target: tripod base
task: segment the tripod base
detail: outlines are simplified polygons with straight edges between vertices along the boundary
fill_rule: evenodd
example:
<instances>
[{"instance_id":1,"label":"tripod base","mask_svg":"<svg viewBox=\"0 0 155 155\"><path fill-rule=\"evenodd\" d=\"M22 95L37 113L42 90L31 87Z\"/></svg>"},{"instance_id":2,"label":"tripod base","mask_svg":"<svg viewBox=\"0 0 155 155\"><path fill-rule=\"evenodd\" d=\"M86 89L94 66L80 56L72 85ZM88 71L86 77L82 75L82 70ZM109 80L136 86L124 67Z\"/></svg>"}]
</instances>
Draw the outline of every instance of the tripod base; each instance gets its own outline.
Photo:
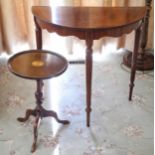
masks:
<instances>
[{"instance_id":1,"label":"tripod base","mask_svg":"<svg viewBox=\"0 0 155 155\"><path fill-rule=\"evenodd\" d=\"M25 117L20 117L16 119L20 122L24 122L28 120L31 115L34 116L35 116L34 127L34 143L33 141L31 152L35 152L36 148L37 139L38 135L38 127L40 123L40 120L44 117L53 117L57 120L56 121L65 125L66 125L70 123L68 120L60 120L57 115L57 113L51 110L52 111L48 110L45 110L40 104L39 108L38 106L34 109L27 109L26 112Z\"/></svg>"},{"instance_id":2,"label":"tripod base","mask_svg":"<svg viewBox=\"0 0 155 155\"><path fill-rule=\"evenodd\" d=\"M150 70L154 69L154 58L153 54L152 54L147 50L143 58L143 60L140 56L139 54L137 57L137 62L136 69L142 71ZM130 51L126 51L125 55L123 57L123 64L128 67L131 68L132 52Z\"/></svg>"}]
</instances>

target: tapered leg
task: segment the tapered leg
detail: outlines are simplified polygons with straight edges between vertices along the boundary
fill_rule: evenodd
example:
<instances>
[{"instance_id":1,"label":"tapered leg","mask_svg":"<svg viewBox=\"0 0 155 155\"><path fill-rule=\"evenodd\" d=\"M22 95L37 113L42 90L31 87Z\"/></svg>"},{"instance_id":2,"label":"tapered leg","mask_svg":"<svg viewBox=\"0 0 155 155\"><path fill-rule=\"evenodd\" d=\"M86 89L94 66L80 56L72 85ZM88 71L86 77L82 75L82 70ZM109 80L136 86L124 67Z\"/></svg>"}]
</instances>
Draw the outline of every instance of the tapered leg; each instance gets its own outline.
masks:
<instances>
[{"instance_id":1,"label":"tapered leg","mask_svg":"<svg viewBox=\"0 0 155 155\"><path fill-rule=\"evenodd\" d=\"M129 88L130 86L129 95L129 99L131 102L133 90L135 77L136 69L136 64L138 51L139 47L140 35L141 27L140 27L136 30L135 37L134 46L134 50L132 56L131 71L130 77L130 81Z\"/></svg>"},{"instance_id":2,"label":"tapered leg","mask_svg":"<svg viewBox=\"0 0 155 155\"><path fill-rule=\"evenodd\" d=\"M35 27L36 37L36 41L37 49L42 49L42 31L40 27L37 22L36 18L34 16Z\"/></svg>"},{"instance_id":3,"label":"tapered leg","mask_svg":"<svg viewBox=\"0 0 155 155\"><path fill-rule=\"evenodd\" d=\"M92 51L93 41L92 37L90 33L88 33L86 37L86 47L87 45L86 52L86 102L87 106L86 109L86 113L87 125L89 128L90 124L90 120L91 104L91 92L92 76Z\"/></svg>"},{"instance_id":4,"label":"tapered leg","mask_svg":"<svg viewBox=\"0 0 155 155\"><path fill-rule=\"evenodd\" d=\"M39 111L35 119L34 126L34 141L32 145L31 151L32 153L35 152L37 144L38 133L38 129L40 116Z\"/></svg>"}]
</instances>

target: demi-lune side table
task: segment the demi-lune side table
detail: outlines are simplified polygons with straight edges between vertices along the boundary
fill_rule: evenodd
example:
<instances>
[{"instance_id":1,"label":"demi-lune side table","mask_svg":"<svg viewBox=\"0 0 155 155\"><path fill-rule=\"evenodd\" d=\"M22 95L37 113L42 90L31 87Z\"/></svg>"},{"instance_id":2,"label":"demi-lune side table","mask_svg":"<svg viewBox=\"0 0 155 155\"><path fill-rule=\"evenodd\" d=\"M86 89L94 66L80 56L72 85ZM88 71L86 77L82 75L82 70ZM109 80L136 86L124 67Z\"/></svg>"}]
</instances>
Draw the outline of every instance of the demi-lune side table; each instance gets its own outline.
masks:
<instances>
[{"instance_id":1,"label":"demi-lune side table","mask_svg":"<svg viewBox=\"0 0 155 155\"><path fill-rule=\"evenodd\" d=\"M32 12L34 16L34 20L36 28L36 40L38 49L42 49L42 29L46 29L49 32L55 32L62 36L74 36L79 38L85 40L86 44L86 110L87 126L90 126L91 99L91 94L92 72L92 51L93 41L101 38L106 36L113 37L119 37L124 34L127 34L134 30L135 30L135 34L134 49L132 57L132 63L131 68L130 81L129 100L131 100L133 91L136 68L137 53L139 47L140 35L142 22L145 16L146 12L146 7L70 7L72 6L64 7L60 7L38 6L32 6Z\"/></svg>"}]
</instances>

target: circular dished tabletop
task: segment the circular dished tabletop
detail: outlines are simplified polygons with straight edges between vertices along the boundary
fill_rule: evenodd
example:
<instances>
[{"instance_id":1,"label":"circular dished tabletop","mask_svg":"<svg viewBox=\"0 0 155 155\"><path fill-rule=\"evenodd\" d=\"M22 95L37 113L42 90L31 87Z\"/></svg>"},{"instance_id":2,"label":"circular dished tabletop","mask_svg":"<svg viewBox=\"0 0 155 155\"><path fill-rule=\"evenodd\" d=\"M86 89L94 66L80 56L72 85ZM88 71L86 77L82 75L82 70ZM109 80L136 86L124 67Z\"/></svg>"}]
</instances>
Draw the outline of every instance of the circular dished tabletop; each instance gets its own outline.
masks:
<instances>
[{"instance_id":1,"label":"circular dished tabletop","mask_svg":"<svg viewBox=\"0 0 155 155\"><path fill-rule=\"evenodd\" d=\"M8 63L8 67L11 72L16 75L23 78L32 79L46 79L57 76L63 73L67 68L68 64L66 59L62 56L53 52L44 50L27 50L29 51L24 51L16 54L9 58Z\"/></svg>"}]
</instances>

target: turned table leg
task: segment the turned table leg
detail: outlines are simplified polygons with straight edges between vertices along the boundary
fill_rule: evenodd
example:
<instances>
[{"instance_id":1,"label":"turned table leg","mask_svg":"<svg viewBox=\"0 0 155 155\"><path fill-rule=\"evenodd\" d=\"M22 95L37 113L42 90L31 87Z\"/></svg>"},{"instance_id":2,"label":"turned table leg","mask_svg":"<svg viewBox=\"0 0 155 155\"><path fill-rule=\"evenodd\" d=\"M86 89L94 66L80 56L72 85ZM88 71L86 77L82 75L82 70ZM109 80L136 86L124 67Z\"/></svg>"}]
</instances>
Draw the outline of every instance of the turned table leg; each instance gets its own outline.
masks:
<instances>
[{"instance_id":1,"label":"turned table leg","mask_svg":"<svg viewBox=\"0 0 155 155\"><path fill-rule=\"evenodd\" d=\"M90 120L91 104L91 92L92 76L92 52L93 52L92 48L93 44L93 40L91 34L92 33L87 33L86 38L86 47L87 45L86 50L86 114L87 124L88 128L90 125Z\"/></svg>"},{"instance_id":2,"label":"turned table leg","mask_svg":"<svg viewBox=\"0 0 155 155\"><path fill-rule=\"evenodd\" d=\"M37 49L42 49L42 31L39 25L36 20L37 20L35 16L34 19L35 27L36 37L36 41Z\"/></svg>"},{"instance_id":3,"label":"turned table leg","mask_svg":"<svg viewBox=\"0 0 155 155\"><path fill-rule=\"evenodd\" d=\"M134 84L135 77L136 69L137 56L138 52L140 39L140 35L141 27L137 28L139 29L136 29L135 37L134 46L134 50L132 56L131 68L130 81L129 88L130 86L129 95L129 99L131 102L132 98L132 95Z\"/></svg>"}]
</instances>

